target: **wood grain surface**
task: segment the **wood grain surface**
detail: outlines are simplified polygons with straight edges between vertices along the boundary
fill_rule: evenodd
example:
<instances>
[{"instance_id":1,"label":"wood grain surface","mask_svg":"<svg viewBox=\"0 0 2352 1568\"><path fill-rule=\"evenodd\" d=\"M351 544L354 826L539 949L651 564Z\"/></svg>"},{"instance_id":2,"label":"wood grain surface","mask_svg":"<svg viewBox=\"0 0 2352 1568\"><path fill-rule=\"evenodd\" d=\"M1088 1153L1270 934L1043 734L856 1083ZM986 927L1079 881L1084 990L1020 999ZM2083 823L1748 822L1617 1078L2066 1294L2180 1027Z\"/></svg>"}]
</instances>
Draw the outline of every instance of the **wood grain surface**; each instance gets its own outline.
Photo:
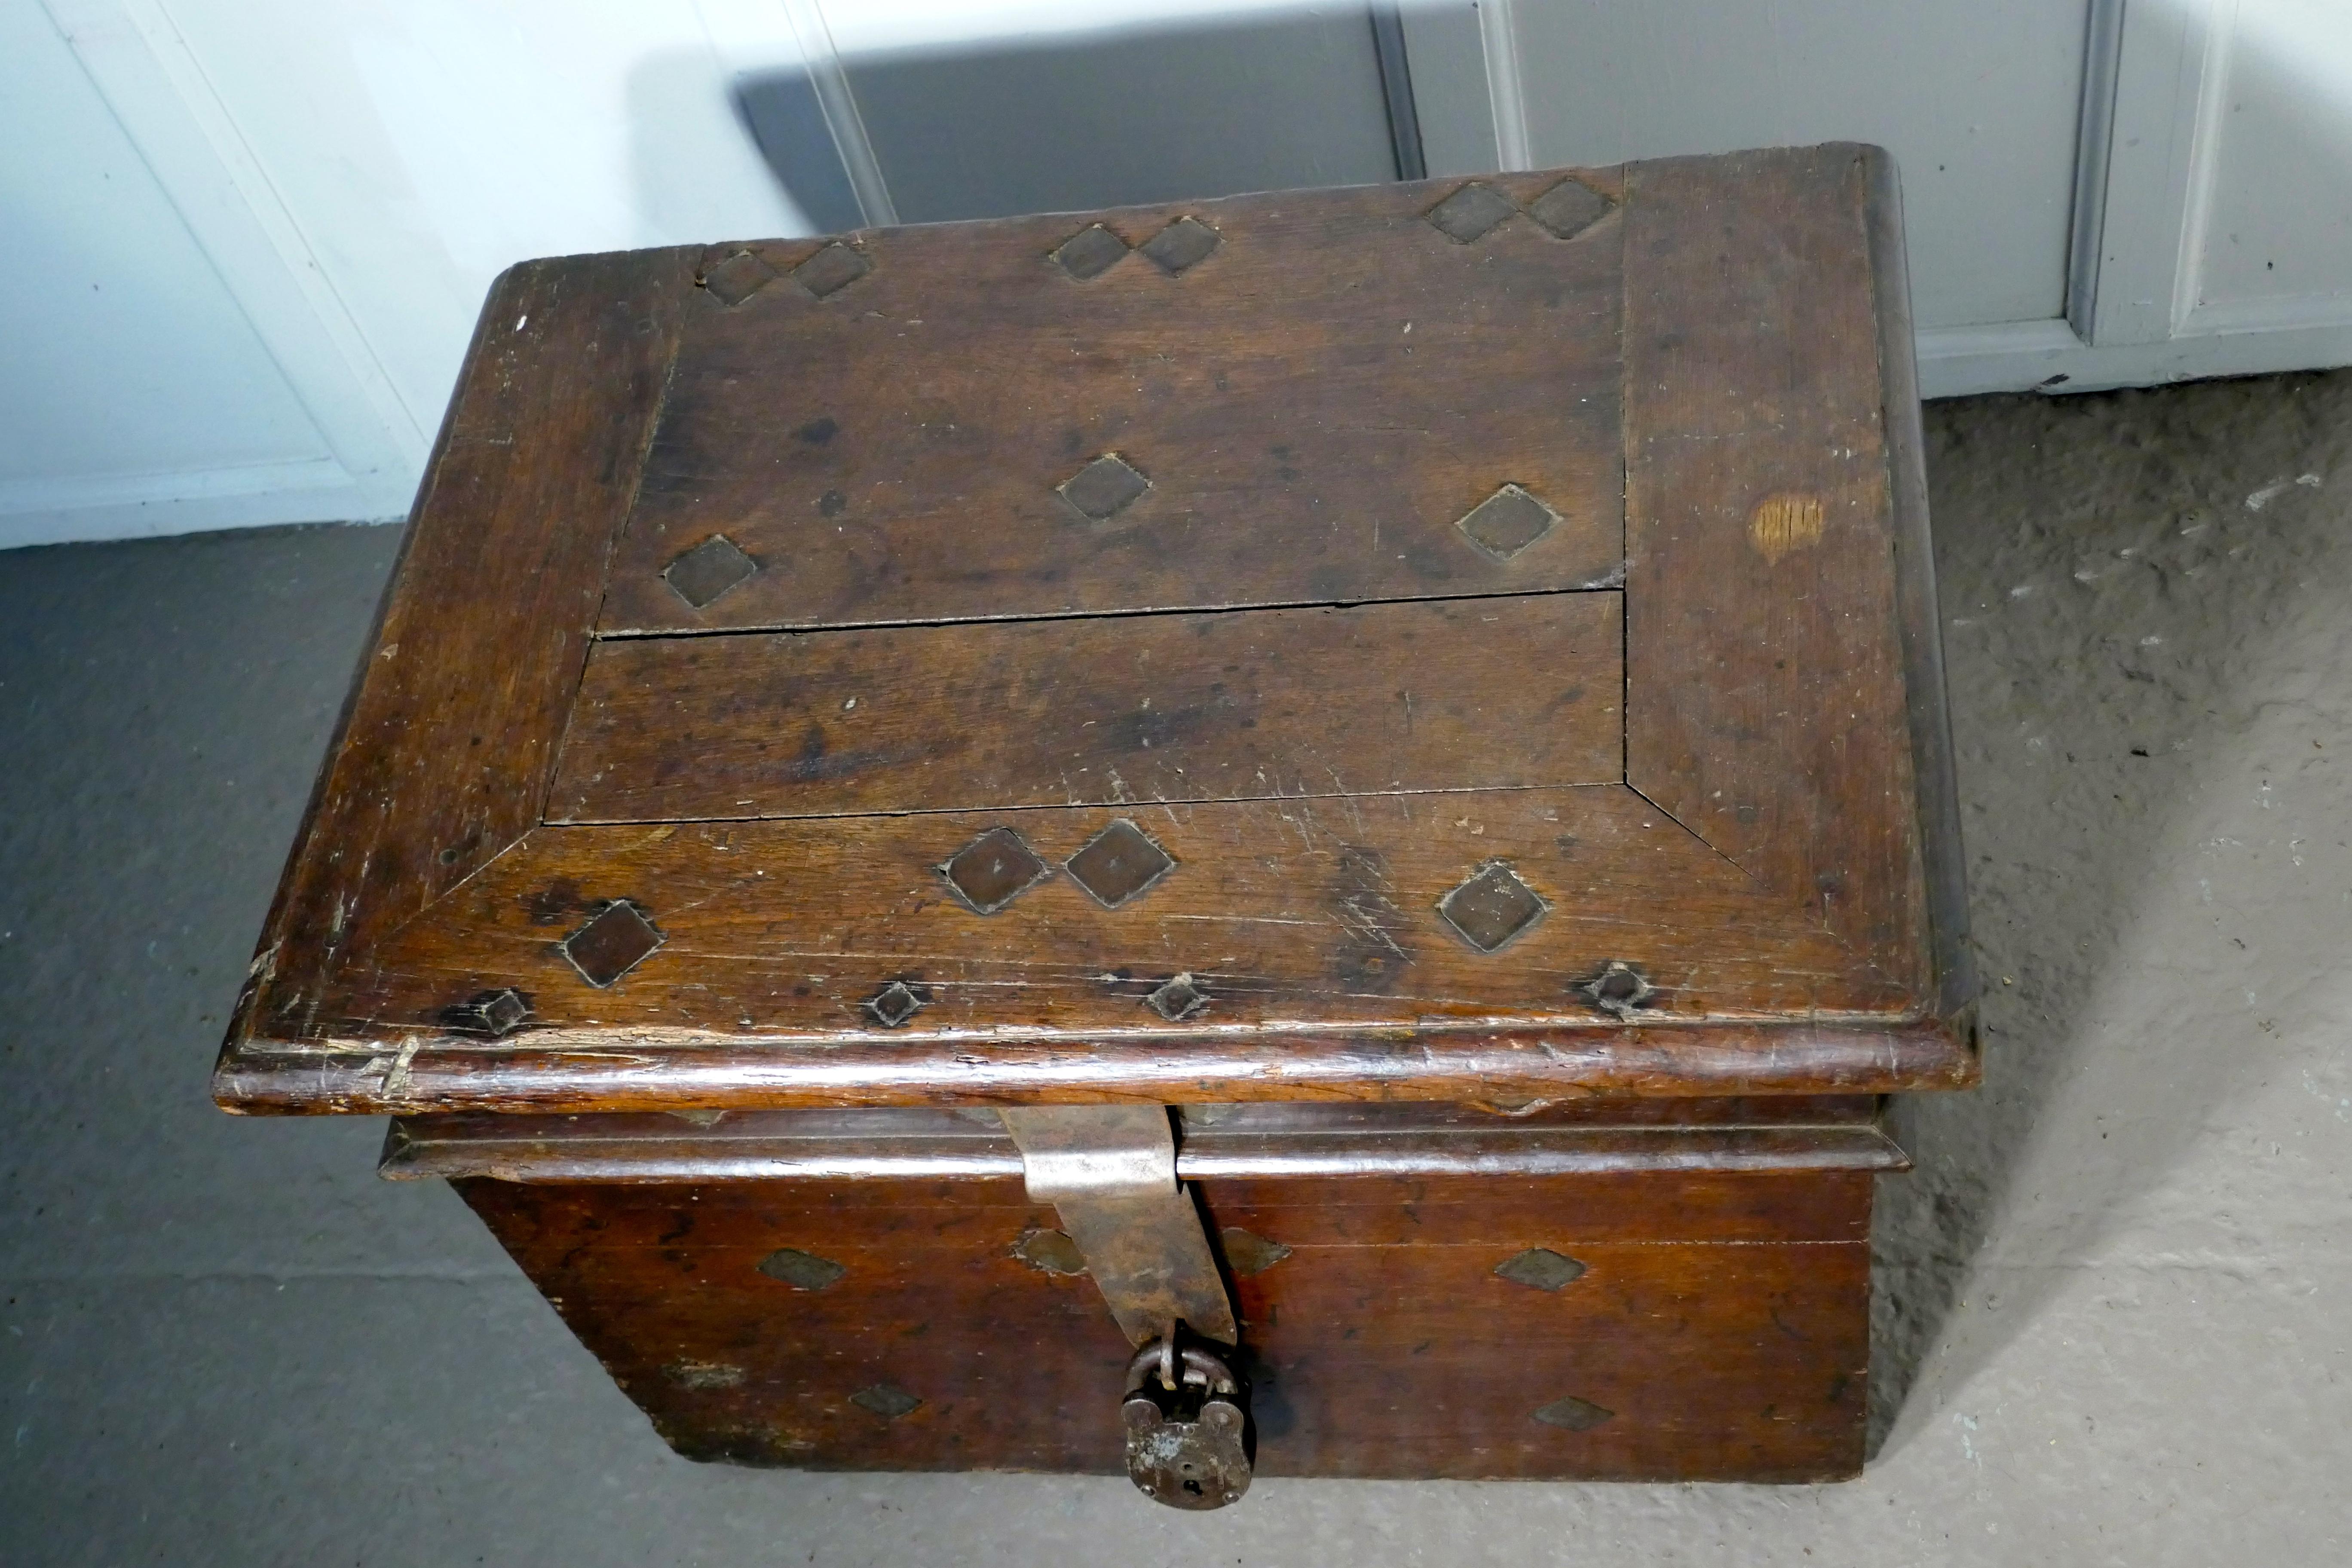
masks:
<instances>
[{"instance_id":1,"label":"wood grain surface","mask_svg":"<svg viewBox=\"0 0 2352 1568\"><path fill-rule=\"evenodd\" d=\"M1613 960L1633 965L1654 988L1643 1016L1682 1020L1900 1012L1903 995L1853 966L1845 947L1622 785L1577 788L720 823L542 828L452 893L433 914L382 939L320 1005L320 1023L338 1031L404 1019L431 1029L454 1002L507 986L530 997L526 1033L584 1045L594 1029L839 1043L881 1036L1228 1038L1236 1033L1464 1022L1585 1024L1610 1017L1580 990ZM939 867L985 832L1006 827L1055 866L1115 820L1135 821L1176 864L1133 902L1108 910L1059 868L994 915L978 915L950 892ZM1477 869L1501 861L1550 908L1496 952L1480 952L1447 925L1437 905ZM663 945L609 988L590 985L559 947L600 908L625 899L662 933ZM1171 1022L1146 1006L1148 994L1176 974L1192 975L1210 999L1198 1015ZM929 1001L903 1026L887 1029L866 1007L892 981L925 988Z\"/></svg>"},{"instance_id":2,"label":"wood grain surface","mask_svg":"<svg viewBox=\"0 0 2352 1568\"><path fill-rule=\"evenodd\" d=\"M1626 311L1628 783L1746 870L1835 931L1872 969L1933 1007L1913 756L1895 575L1893 510L1869 216L1872 149L1832 146L1641 163L1629 175Z\"/></svg>"},{"instance_id":3,"label":"wood grain surface","mask_svg":"<svg viewBox=\"0 0 2352 1568\"><path fill-rule=\"evenodd\" d=\"M1972 1006L1977 990L1967 901L1966 864L1937 588L1916 357L1916 342L1903 238L1901 194L1892 158L1877 153L1866 159L1868 231L1880 344L1898 622L1902 642L1925 890L1925 908L1936 1012L1946 1017L1958 1017Z\"/></svg>"},{"instance_id":4,"label":"wood grain surface","mask_svg":"<svg viewBox=\"0 0 2352 1568\"><path fill-rule=\"evenodd\" d=\"M1236 1038L1000 1041L985 1037L860 1038L813 1046L747 1037L717 1043L658 1031L617 1029L482 1043L415 1031L404 1045L373 1037L238 1047L225 1055L213 1080L216 1100L232 1111L268 1114L413 1114L451 1110L521 1113L724 1110L773 1106L980 1106L996 1103L1217 1102L1229 1100L1480 1101L1514 1107L1593 1093L1652 1096L1864 1094L1972 1088L1981 1072L1977 1054L1939 1023L1864 1017L1751 1025L1622 1026L1599 1020L1580 1026L1242 1034Z\"/></svg>"},{"instance_id":5,"label":"wood grain surface","mask_svg":"<svg viewBox=\"0 0 2352 1568\"><path fill-rule=\"evenodd\" d=\"M323 977L487 865L540 820L563 725L582 671L614 537L632 500L690 283L690 252L654 251L520 265L495 283L430 464L383 607L271 913L229 1037L304 1032L311 1026Z\"/></svg>"},{"instance_id":6,"label":"wood grain surface","mask_svg":"<svg viewBox=\"0 0 2352 1568\"><path fill-rule=\"evenodd\" d=\"M1508 216L1464 241L1427 219L1476 183L1278 195L1107 216L1134 244L1182 211L1218 228L1218 247L1174 272L1134 253L1082 279L1047 254L1085 220L1062 217L533 265L493 299L362 685L215 1079L222 1102L246 1110L606 1110L1107 1100L1449 1099L1882 1091L1975 1081L1946 746L1934 744L1932 603L1910 426L1892 181L1870 150L1833 146L1580 173L1597 221L1560 239L1529 214L1562 174L1494 180ZM1134 899L1083 889L1072 857L1115 826L1169 869ZM1020 837L1008 902L951 892L940 868L988 832ZM1456 510L1508 482L1559 509L1548 531L1511 554L1532 513L1473 540ZM1036 454L1075 434L1078 455L1122 452L1143 489L1085 490ZM1470 942L1440 909L1538 911ZM674 581L663 570L723 526L734 546Z\"/></svg>"},{"instance_id":7,"label":"wood grain surface","mask_svg":"<svg viewBox=\"0 0 2352 1568\"><path fill-rule=\"evenodd\" d=\"M1212 1235L1239 1229L1288 1252L1232 1282L1246 1340L1259 1474L1821 1480L1860 1468L1866 1375L1867 1174L1588 1176L1520 1181L1359 1178L1201 1184ZM1043 1270L1015 1254L1025 1235L1055 1230L1055 1214L1000 1180L593 1186L462 1182L459 1189L671 1444L692 1457L812 1468L1118 1469L1117 1397L1128 1350L1087 1278ZM1554 1290L1517 1283L1495 1270L1531 1247L1555 1250L1582 1270ZM759 1267L786 1248L838 1267L820 1289L798 1289ZM1534 1417L1564 1397L1595 1407L1598 1421L1576 1431Z\"/></svg>"},{"instance_id":8,"label":"wood grain surface","mask_svg":"<svg viewBox=\"0 0 2352 1568\"><path fill-rule=\"evenodd\" d=\"M872 271L821 300L782 277L731 307L707 290L695 303L637 506L614 565L604 631L822 626L1240 605L1342 602L1581 586L1613 579L1622 564L1622 487L1619 427L1620 221L1613 210L1575 238L1559 239L1519 216L1468 245L1447 237L1423 216L1457 181L1247 196L1101 214L1098 221L1134 244L1190 214L1221 237L1212 255L1173 277L1136 254L1087 280L1073 279L1048 254L1096 218L1068 215L882 230L852 237ZM1560 515L1550 533L1505 562L1476 548L1454 525L1507 482L1523 486ZM761 564L756 575L698 611L661 576L670 561L719 532ZM1096 457L1118 452L1151 488L1108 522L1090 521L1056 489ZM1495 180L1528 201L1567 174ZM783 269L817 247L809 242L759 247ZM1613 171L1575 176L1613 193Z\"/></svg>"},{"instance_id":9,"label":"wood grain surface","mask_svg":"<svg viewBox=\"0 0 2352 1568\"><path fill-rule=\"evenodd\" d=\"M577 822L745 818L1047 805L1118 805L1612 783L1622 777L1622 633L1619 595L1581 593L1430 603L854 631L601 641L592 654L551 800L551 817Z\"/></svg>"},{"instance_id":10,"label":"wood grain surface","mask_svg":"<svg viewBox=\"0 0 2352 1568\"><path fill-rule=\"evenodd\" d=\"M1186 1107L1179 1115L1178 1177L1184 1180L1383 1174L1512 1177L1640 1171L1905 1170L1909 1161L1877 1125L1876 1100L1867 1097L1786 1096L1738 1100L1646 1100L1612 1097L1531 1105L1508 1111L1446 1104L1261 1103ZM506 1181L654 1183L824 1178L926 1179L1022 1174L1022 1152L991 1110L872 1108L659 1114L541 1116L470 1112L395 1119L388 1133L379 1171L391 1179L488 1176Z\"/></svg>"}]
</instances>

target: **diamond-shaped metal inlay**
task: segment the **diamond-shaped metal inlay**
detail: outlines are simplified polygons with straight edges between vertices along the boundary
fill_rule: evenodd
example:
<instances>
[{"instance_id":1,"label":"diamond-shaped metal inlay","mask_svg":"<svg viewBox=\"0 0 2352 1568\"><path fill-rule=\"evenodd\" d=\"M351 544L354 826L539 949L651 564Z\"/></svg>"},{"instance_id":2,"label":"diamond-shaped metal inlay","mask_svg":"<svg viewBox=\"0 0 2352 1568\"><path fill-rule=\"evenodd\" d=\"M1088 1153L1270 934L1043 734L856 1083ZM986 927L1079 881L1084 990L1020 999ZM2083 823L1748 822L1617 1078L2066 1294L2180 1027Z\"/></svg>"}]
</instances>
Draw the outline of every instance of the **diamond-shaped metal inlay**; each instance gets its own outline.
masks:
<instances>
[{"instance_id":1,"label":"diamond-shaped metal inlay","mask_svg":"<svg viewBox=\"0 0 2352 1568\"><path fill-rule=\"evenodd\" d=\"M1190 973L1176 974L1153 990L1145 999L1148 1005L1163 1018L1171 1022L1181 1021L1198 1014L1206 1007L1210 1000L1209 993Z\"/></svg>"},{"instance_id":2,"label":"diamond-shaped metal inlay","mask_svg":"<svg viewBox=\"0 0 2352 1568\"><path fill-rule=\"evenodd\" d=\"M1115 819L1065 862L1065 868L1080 886L1106 908L1118 909L1145 891L1175 867L1175 861L1129 818Z\"/></svg>"},{"instance_id":3,"label":"diamond-shaped metal inlay","mask_svg":"<svg viewBox=\"0 0 2352 1568\"><path fill-rule=\"evenodd\" d=\"M662 945L665 939L635 903L624 899L607 903L593 918L559 944L561 951L589 984L601 988L610 986Z\"/></svg>"},{"instance_id":4,"label":"diamond-shaped metal inlay","mask_svg":"<svg viewBox=\"0 0 2352 1568\"><path fill-rule=\"evenodd\" d=\"M755 1266L762 1274L805 1291L821 1291L844 1277L847 1271L845 1267L833 1260L798 1249L783 1248L769 1254Z\"/></svg>"},{"instance_id":5,"label":"diamond-shaped metal inlay","mask_svg":"<svg viewBox=\"0 0 2352 1568\"><path fill-rule=\"evenodd\" d=\"M1077 1276L1087 1273L1087 1268L1082 1250L1072 1237L1061 1231L1033 1228L1024 1233L1012 1250L1012 1255L1029 1266L1046 1273L1066 1276Z\"/></svg>"},{"instance_id":6,"label":"diamond-shaped metal inlay","mask_svg":"<svg viewBox=\"0 0 2352 1568\"><path fill-rule=\"evenodd\" d=\"M1598 1008L1622 1019L1630 1016L1634 1010L1648 1005L1656 995L1656 989L1636 967L1621 961L1612 960L1593 977L1572 987Z\"/></svg>"},{"instance_id":7,"label":"diamond-shaped metal inlay","mask_svg":"<svg viewBox=\"0 0 2352 1568\"><path fill-rule=\"evenodd\" d=\"M739 250L704 271L702 279L705 289L730 308L754 294L777 276L775 269L758 255L749 250Z\"/></svg>"},{"instance_id":8,"label":"diamond-shaped metal inlay","mask_svg":"<svg viewBox=\"0 0 2352 1568\"><path fill-rule=\"evenodd\" d=\"M1474 181L1460 187L1427 213L1426 219L1453 240L1465 244L1475 241L1518 211L1514 202L1492 187Z\"/></svg>"},{"instance_id":9,"label":"diamond-shaped metal inlay","mask_svg":"<svg viewBox=\"0 0 2352 1568\"><path fill-rule=\"evenodd\" d=\"M1098 223L1081 230L1051 253L1052 258L1073 278L1084 281L1101 275L1124 257L1129 248L1126 241Z\"/></svg>"},{"instance_id":10,"label":"diamond-shaped metal inlay","mask_svg":"<svg viewBox=\"0 0 2352 1568\"><path fill-rule=\"evenodd\" d=\"M1544 1424L1575 1432L1587 1431L1612 1419L1615 1413L1591 1402L1571 1396L1561 1398L1533 1412L1533 1419Z\"/></svg>"},{"instance_id":11,"label":"diamond-shaped metal inlay","mask_svg":"<svg viewBox=\"0 0 2352 1568\"><path fill-rule=\"evenodd\" d=\"M1547 1248L1535 1247L1517 1254L1495 1268L1493 1272L1502 1279L1546 1291L1556 1291L1581 1276L1587 1269L1582 1263Z\"/></svg>"},{"instance_id":12,"label":"diamond-shaped metal inlay","mask_svg":"<svg viewBox=\"0 0 2352 1568\"><path fill-rule=\"evenodd\" d=\"M1241 1227L1225 1227L1221 1233L1222 1250L1229 1268L1237 1277L1252 1277L1264 1272L1293 1255L1293 1249L1287 1246L1261 1237Z\"/></svg>"},{"instance_id":13,"label":"diamond-shaped metal inlay","mask_svg":"<svg viewBox=\"0 0 2352 1568\"><path fill-rule=\"evenodd\" d=\"M1436 908L1442 918L1478 951L1491 954L1537 923L1548 910L1549 905L1504 861L1493 859L1476 868L1469 878L1444 896Z\"/></svg>"},{"instance_id":14,"label":"diamond-shaped metal inlay","mask_svg":"<svg viewBox=\"0 0 2352 1568\"><path fill-rule=\"evenodd\" d=\"M1220 245L1220 237L1210 227L1189 216L1177 219L1139 247L1142 255L1171 275L1178 274L1207 258Z\"/></svg>"},{"instance_id":15,"label":"diamond-shaped metal inlay","mask_svg":"<svg viewBox=\"0 0 2352 1568\"><path fill-rule=\"evenodd\" d=\"M1110 520L1150 489L1150 480L1114 452L1098 457L1057 488L1060 494L1085 517L1097 522Z\"/></svg>"},{"instance_id":16,"label":"diamond-shaped metal inlay","mask_svg":"<svg viewBox=\"0 0 2352 1568\"><path fill-rule=\"evenodd\" d=\"M481 994L470 1000L464 1009L473 1026L494 1038L505 1037L518 1027L529 1014L529 1004L518 991L510 987Z\"/></svg>"},{"instance_id":17,"label":"diamond-shaped metal inlay","mask_svg":"<svg viewBox=\"0 0 2352 1568\"><path fill-rule=\"evenodd\" d=\"M1559 521L1559 515L1548 505L1517 484L1508 482L1459 520L1457 526L1477 548L1499 561L1507 561L1549 532Z\"/></svg>"},{"instance_id":18,"label":"diamond-shaped metal inlay","mask_svg":"<svg viewBox=\"0 0 2352 1568\"><path fill-rule=\"evenodd\" d=\"M864 253L837 240L826 246L792 269L794 279L821 300L865 276L873 267Z\"/></svg>"},{"instance_id":19,"label":"diamond-shaped metal inlay","mask_svg":"<svg viewBox=\"0 0 2352 1568\"><path fill-rule=\"evenodd\" d=\"M924 1401L904 1390L887 1384L877 1384L850 1395L849 1402L886 1419L896 1419L919 1407Z\"/></svg>"},{"instance_id":20,"label":"diamond-shaped metal inlay","mask_svg":"<svg viewBox=\"0 0 2352 1568\"><path fill-rule=\"evenodd\" d=\"M999 911L1051 871L1049 866L1010 827L995 827L982 834L937 869L958 896L977 913L990 915Z\"/></svg>"},{"instance_id":21,"label":"diamond-shaped metal inlay","mask_svg":"<svg viewBox=\"0 0 2352 1568\"><path fill-rule=\"evenodd\" d=\"M907 982L893 980L863 1005L869 1015L885 1027L897 1027L904 1025L927 1004L928 998Z\"/></svg>"},{"instance_id":22,"label":"diamond-shaped metal inlay","mask_svg":"<svg viewBox=\"0 0 2352 1568\"><path fill-rule=\"evenodd\" d=\"M723 534L715 534L674 559L662 574L671 588L692 607L699 611L759 572L759 563Z\"/></svg>"},{"instance_id":23,"label":"diamond-shaped metal inlay","mask_svg":"<svg viewBox=\"0 0 2352 1568\"><path fill-rule=\"evenodd\" d=\"M1567 239L1574 237L1605 216L1614 204L1608 197L1570 177L1557 184L1526 208L1528 216L1557 238Z\"/></svg>"}]
</instances>

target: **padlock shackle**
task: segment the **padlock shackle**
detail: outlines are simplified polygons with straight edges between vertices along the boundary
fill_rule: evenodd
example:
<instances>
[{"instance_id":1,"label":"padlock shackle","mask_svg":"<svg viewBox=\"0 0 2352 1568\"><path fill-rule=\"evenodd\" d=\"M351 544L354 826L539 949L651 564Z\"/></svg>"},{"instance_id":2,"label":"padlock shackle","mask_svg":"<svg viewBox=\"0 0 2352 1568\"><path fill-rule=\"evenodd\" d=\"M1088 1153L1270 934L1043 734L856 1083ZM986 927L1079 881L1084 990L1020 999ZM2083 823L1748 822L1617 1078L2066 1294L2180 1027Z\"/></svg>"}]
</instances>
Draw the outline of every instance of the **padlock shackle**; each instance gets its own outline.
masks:
<instances>
[{"instance_id":1,"label":"padlock shackle","mask_svg":"<svg viewBox=\"0 0 2352 1568\"><path fill-rule=\"evenodd\" d=\"M1181 1344L1176 1354L1183 1368L1182 1384L1199 1383L1213 1394L1231 1394L1237 1391L1239 1382L1223 1359L1199 1345ZM1131 1395L1144 1388L1163 1365L1166 1341L1155 1340L1141 1347L1131 1359L1128 1372L1126 1394Z\"/></svg>"}]
</instances>

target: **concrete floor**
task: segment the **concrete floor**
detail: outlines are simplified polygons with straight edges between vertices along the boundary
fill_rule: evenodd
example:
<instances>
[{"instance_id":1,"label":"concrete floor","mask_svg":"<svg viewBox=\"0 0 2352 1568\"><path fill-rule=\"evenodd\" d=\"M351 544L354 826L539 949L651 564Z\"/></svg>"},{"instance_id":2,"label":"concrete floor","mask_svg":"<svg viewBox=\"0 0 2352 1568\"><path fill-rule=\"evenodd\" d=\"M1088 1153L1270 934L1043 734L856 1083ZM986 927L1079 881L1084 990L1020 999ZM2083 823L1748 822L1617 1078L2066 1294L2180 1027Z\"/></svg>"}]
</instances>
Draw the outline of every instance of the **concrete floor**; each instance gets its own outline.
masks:
<instances>
[{"instance_id":1,"label":"concrete floor","mask_svg":"<svg viewBox=\"0 0 2352 1568\"><path fill-rule=\"evenodd\" d=\"M234 1121L209 1108L205 1073L396 541L394 530L326 528L0 555L0 1563L2263 1563L2271 1568L2352 1562L2352 373L2057 400L1997 398L1931 408L1932 476L1990 1038L1987 1089L1904 1110L1919 1172L1881 1185L1878 1456L1863 1480L1825 1489L1264 1482L1237 1510L1193 1518L1150 1507L1116 1479L799 1475L698 1467L673 1458L446 1190L378 1183L376 1121Z\"/></svg>"}]
</instances>

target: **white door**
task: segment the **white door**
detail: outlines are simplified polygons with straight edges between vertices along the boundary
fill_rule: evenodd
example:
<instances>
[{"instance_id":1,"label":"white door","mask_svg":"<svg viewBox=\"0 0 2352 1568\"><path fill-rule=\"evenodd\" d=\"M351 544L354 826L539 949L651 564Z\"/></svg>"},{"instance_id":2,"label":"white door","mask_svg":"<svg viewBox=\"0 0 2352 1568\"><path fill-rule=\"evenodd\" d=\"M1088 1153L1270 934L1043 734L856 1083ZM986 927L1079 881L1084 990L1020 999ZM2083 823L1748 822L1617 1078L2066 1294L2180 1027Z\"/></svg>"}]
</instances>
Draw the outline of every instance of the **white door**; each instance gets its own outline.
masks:
<instances>
[{"instance_id":1,"label":"white door","mask_svg":"<svg viewBox=\"0 0 2352 1568\"><path fill-rule=\"evenodd\" d=\"M1444 0L1422 15L1470 15L1483 38L1484 82L1452 72L1458 97L1484 92L1500 163L1598 162L1835 139L1876 142L1894 152L1902 175L1925 388L1929 395L2034 387L2058 391L2352 363L2352 4L2340 0Z\"/></svg>"}]
</instances>

